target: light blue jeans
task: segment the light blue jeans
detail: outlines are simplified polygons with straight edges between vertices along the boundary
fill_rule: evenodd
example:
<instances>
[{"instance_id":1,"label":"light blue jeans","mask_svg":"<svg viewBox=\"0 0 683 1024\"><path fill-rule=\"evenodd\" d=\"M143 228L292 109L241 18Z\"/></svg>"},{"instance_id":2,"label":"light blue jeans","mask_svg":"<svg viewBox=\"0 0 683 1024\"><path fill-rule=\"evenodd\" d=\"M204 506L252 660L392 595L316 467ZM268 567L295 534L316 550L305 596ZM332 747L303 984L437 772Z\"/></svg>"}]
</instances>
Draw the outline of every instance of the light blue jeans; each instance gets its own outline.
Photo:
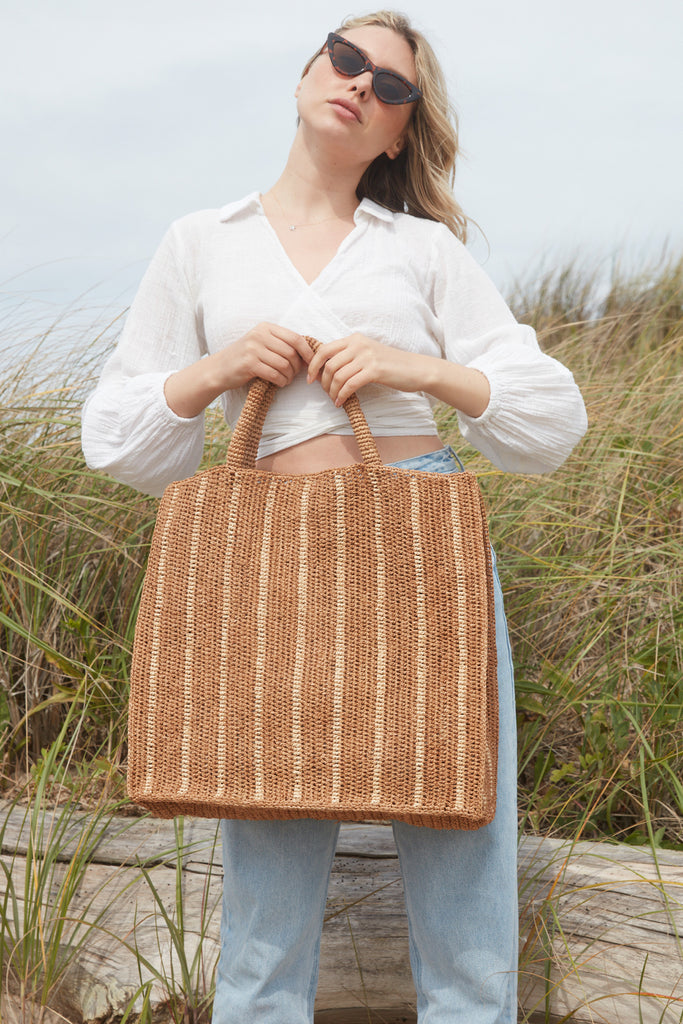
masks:
<instances>
[{"instance_id":1,"label":"light blue jeans","mask_svg":"<svg viewBox=\"0 0 683 1024\"><path fill-rule=\"evenodd\" d=\"M476 831L440 830L392 822L402 872L409 925L411 967L416 988L419 1024L513 1024L516 1020L518 907L517 892L516 734L512 662L502 596L494 559L494 575L500 723L497 806L494 822ZM307 819L280 821L222 820L224 887L220 953L212 1024L312 1024L318 973L319 948L329 878L339 830L338 822ZM436 472L459 472L460 465L451 449L447 448L393 464L401 467Z\"/></svg>"}]
</instances>

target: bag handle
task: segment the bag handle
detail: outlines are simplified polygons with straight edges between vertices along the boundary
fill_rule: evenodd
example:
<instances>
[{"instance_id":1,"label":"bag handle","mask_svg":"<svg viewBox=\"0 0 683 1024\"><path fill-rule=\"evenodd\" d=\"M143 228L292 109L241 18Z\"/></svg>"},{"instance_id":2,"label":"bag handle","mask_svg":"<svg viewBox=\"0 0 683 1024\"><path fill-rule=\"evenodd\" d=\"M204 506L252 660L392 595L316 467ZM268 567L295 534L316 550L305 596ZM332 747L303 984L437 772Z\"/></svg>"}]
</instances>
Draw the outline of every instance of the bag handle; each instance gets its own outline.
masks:
<instances>
[{"instance_id":1,"label":"bag handle","mask_svg":"<svg viewBox=\"0 0 683 1024\"><path fill-rule=\"evenodd\" d=\"M260 441L267 412L278 389L277 385L256 377L250 385L247 399L233 431L226 458L226 464L229 469L254 468L258 446ZM353 393L342 406L350 421L365 465L379 467L383 465L374 439L360 405L357 395ZM320 342L310 336L304 336L314 353L320 346Z\"/></svg>"}]
</instances>

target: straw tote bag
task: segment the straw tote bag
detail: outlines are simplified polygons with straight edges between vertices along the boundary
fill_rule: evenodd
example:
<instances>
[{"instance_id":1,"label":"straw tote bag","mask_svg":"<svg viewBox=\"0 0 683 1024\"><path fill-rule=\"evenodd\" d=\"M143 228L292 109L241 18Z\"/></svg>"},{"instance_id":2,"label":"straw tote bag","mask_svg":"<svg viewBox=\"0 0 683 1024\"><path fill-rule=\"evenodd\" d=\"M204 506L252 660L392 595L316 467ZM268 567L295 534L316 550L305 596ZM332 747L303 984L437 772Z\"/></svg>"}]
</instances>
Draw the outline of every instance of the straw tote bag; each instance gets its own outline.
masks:
<instances>
[{"instance_id":1,"label":"straw tote bag","mask_svg":"<svg viewBox=\"0 0 683 1024\"><path fill-rule=\"evenodd\" d=\"M496 655L492 566L485 512L476 478L468 472L444 474L403 470L383 465L356 396L345 403L364 461L302 476L256 470L255 458L265 416L276 386L254 380L229 446L226 463L170 485L161 500L144 583L134 645L129 722L128 790L132 799L162 818L179 814L239 818L396 819L437 828L474 829L491 821L495 810L498 726Z\"/></svg>"}]
</instances>

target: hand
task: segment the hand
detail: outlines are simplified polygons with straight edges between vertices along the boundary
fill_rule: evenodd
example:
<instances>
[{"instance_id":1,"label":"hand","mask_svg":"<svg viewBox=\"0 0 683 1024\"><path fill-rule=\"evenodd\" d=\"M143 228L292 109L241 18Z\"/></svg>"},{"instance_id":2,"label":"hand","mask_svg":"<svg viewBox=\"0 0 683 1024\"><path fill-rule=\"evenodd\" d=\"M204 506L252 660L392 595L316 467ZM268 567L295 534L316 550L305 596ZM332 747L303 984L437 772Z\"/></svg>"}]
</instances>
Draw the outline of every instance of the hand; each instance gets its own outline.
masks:
<instances>
[{"instance_id":1,"label":"hand","mask_svg":"<svg viewBox=\"0 0 683 1024\"><path fill-rule=\"evenodd\" d=\"M300 335L282 326L261 322L235 342L169 376L164 384L164 394L169 408L182 418L192 418L201 412L223 392L242 386L258 376L281 387L287 385L311 358L313 354L308 342Z\"/></svg>"},{"instance_id":2,"label":"hand","mask_svg":"<svg viewBox=\"0 0 683 1024\"><path fill-rule=\"evenodd\" d=\"M286 386L312 357L312 350L304 337L282 326L269 323L260 323L216 356L221 356L229 373L223 390L239 387L257 376L280 387Z\"/></svg>"},{"instance_id":3,"label":"hand","mask_svg":"<svg viewBox=\"0 0 683 1024\"><path fill-rule=\"evenodd\" d=\"M321 385L338 407L343 405L346 400L360 388L371 383L377 383L399 390L412 391L421 389L415 377L415 355L385 344L358 333L321 345L308 364L308 381L313 382L319 375Z\"/></svg>"}]
</instances>

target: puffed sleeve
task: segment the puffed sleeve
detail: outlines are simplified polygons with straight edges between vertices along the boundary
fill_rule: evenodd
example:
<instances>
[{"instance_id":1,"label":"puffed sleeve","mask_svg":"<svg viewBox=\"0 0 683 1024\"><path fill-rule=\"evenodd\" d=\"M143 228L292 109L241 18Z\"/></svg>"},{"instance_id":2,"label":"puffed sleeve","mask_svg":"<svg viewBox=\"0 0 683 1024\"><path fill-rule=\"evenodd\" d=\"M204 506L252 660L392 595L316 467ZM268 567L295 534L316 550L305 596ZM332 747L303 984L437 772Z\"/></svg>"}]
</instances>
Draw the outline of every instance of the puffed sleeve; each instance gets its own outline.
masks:
<instances>
[{"instance_id":1,"label":"puffed sleeve","mask_svg":"<svg viewBox=\"0 0 683 1024\"><path fill-rule=\"evenodd\" d=\"M204 413L190 419L181 418L170 409L164 397L164 382L174 372L198 360L206 351L203 335L197 318L192 286L188 278L187 255L177 221L165 235L144 276L129 312L117 347L105 364L95 391L88 398L82 411L82 445L87 465L104 470L117 479L158 497L170 482L192 475L199 465L204 445Z\"/></svg>"},{"instance_id":2,"label":"puffed sleeve","mask_svg":"<svg viewBox=\"0 0 683 1024\"><path fill-rule=\"evenodd\" d=\"M482 372L489 381L491 392L488 408L477 418L458 413L459 427L464 438L500 468L509 472L539 473L552 471L562 464L588 428L583 399L571 373L563 364L541 351L534 330L529 326L518 324L495 286L462 244L443 226L439 225L431 262L434 292L434 306L440 333L439 342L444 357Z\"/></svg>"}]
</instances>

